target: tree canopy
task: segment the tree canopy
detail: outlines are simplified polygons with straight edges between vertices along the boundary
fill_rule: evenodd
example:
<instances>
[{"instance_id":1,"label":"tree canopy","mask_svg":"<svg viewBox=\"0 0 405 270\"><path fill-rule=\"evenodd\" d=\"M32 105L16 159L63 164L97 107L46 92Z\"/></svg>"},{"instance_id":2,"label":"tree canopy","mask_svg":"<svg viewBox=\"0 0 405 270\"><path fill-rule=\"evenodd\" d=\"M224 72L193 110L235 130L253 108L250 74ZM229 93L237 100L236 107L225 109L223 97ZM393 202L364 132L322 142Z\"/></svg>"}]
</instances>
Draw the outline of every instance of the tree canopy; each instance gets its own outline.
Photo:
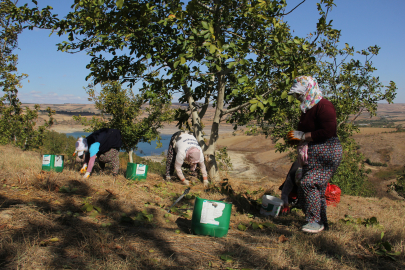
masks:
<instances>
[{"instance_id":1,"label":"tree canopy","mask_svg":"<svg viewBox=\"0 0 405 270\"><path fill-rule=\"evenodd\" d=\"M44 130L53 124L52 112L50 108L47 109L49 118L44 124L36 127L40 106L36 104L34 109L24 108L23 107L18 97L18 90L21 86L21 81L27 78L28 74L20 74L17 69L18 59L18 55L13 52L18 46L18 36L21 32L23 28L22 22L18 19L12 17L16 1L6 0L0 1L0 88L3 92L3 95L0 99L0 144L12 143L24 149L36 148L41 145L44 135Z\"/></svg>"},{"instance_id":2,"label":"tree canopy","mask_svg":"<svg viewBox=\"0 0 405 270\"><path fill-rule=\"evenodd\" d=\"M296 125L300 112L297 103L287 93L295 76L310 75L317 78L326 95L334 104L337 110L340 137L344 143L356 128L349 120L350 115L357 115L366 109L374 115L378 101L385 100L391 103L395 95L395 83L385 86L371 74L375 71L369 56L377 55L379 48L375 46L358 53L366 57L364 64L358 59L353 58L354 48L349 46L339 49L340 31L333 28L328 16L335 4L333 0L319 0L314 6L319 12L318 23L304 36L295 36L288 23L288 17L299 11L300 6L305 0L292 6L285 0L191 0L186 3L176 0L171 1L75 0L67 17L57 19L46 10L42 12L23 6L13 13L40 26L50 28L59 35L66 35L67 40L58 45L59 50L71 53L85 51L91 56L88 78L95 84L116 81L140 90L145 100L169 100L175 95L180 95L179 102L189 104L188 110L179 108L176 113L179 128L187 127L191 117L192 128L207 158L210 177L215 176L216 170L215 151L221 122L228 121L236 128L253 122L264 129L276 141L282 138ZM209 106L216 108L208 140L203 138L202 121ZM285 151L290 145L277 143L278 150Z\"/></svg>"},{"instance_id":3,"label":"tree canopy","mask_svg":"<svg viewBox=\"0 0 405 270\"><path fill-rule=\"evenodd\" d=\"M102 117L94 116L89 120L85 117L73 117L86 126L90 126L87 131L92 132L102 128L115 128L120 130L123 143L123 148L129 155L130 162L133 162L132 153L137 150L137 144L140 142L150 142L157 139L159 146L160 140L159 129L162 129L164 123L172 119L173 111L170 107L171 103L170 100L165 100L161 98L157 99L145 99L143 95L139 94L135 95L130 89L123 89L119 82L106 82L102 84L102 89L99 94L92 84L86 90L89 95L91 101L94 101L96 109L100 110Z\"/></svg>"},{"instance_id":4,"label":"tree canopy","mask_svg":"<svg viewBox=\"0 0 405 270\"><path fill-rule=\"evenodd\" d=\"M54 29L60 35L67 35L69 39L59 45L59 50L73 53L85 49L92 58L87 67L90 71L88 78L96 83L112 80L118 80L131 86L142 85L141 90L151 98L161 96L180 94L179 102L189 103L188 112L179 109L176 116L181 128L192 115L193 129L209 160L209 168L215 168L210 172L211 177L215 172L216 166L214 153L218 136L220 122L228 115L232 114L238 120L235 124L244 119L243 108L250 105L249 99L262 99L255 105L267 111L262 105L277 106L288 102L286 91L295 76L314 67L316 63L313 55L313 48L318 37L333 30L326 19L327 13L323 9L329 10L333 5L333 1L321 0L317 7L319 11L319 21L314 30L316 34L311 41L303 37L293 36L285 18L299 6L288 7L285 0L249 1L228 0L224 1L212 0L192 0L185 4L180 1L107 1L77 0L72 7L73 10L66 17L55 24ZM208 142L204 143L201 120L204 116L208 106L214 106L216 110Z\"/></svg>"}]
</instances>

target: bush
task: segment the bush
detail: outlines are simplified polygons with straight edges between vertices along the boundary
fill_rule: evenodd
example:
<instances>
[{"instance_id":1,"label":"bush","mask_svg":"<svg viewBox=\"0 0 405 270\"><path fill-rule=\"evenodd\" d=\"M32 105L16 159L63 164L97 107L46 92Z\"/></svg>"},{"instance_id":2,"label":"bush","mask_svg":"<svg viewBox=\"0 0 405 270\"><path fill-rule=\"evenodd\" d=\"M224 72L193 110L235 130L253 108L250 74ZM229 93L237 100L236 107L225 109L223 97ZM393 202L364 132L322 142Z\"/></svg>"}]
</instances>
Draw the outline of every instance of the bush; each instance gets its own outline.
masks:
<instances>
[{"instance_id":1,"label":"bush","mask_svg":"<svg viewBox=\"0 0 405 270\"><path fill-rule=\"evenodd\" d=\"M371 162L370 159L366 159L365 163L366 163L372 166L376 166L387 167L387 164L385 163L375 162Z\"/></svg>"},{"instance_id":2,"label":"bush","mask_svg":"<svg viewBox=\"0 0 405 270\"><path fill-rule=\"evenodd\" d=\"M77 139L72 136L67 136L66 134L53 131L45 131L43 142L41 146L39 148L40 154L44 154L67 155L70 156L74 153L75 149L75 144L76 140Z\"/></svg>"},{"instance_id":3,"label":"bush","mask_svg":"<svg viewBox=\"0 0 405 270\"><path fill-rule=\"evenodd\" d=\"M344 194L359 196L369 196L373 195L374 191L370 185L367 181L367 175L363 161L364 157L362 154L357 152L357 146L356 142L352 139L348 139L346 143L342 143L343 151L343 158L341 164L332 178L330 182L339 186Z\"/></svg>"}]
</instances>

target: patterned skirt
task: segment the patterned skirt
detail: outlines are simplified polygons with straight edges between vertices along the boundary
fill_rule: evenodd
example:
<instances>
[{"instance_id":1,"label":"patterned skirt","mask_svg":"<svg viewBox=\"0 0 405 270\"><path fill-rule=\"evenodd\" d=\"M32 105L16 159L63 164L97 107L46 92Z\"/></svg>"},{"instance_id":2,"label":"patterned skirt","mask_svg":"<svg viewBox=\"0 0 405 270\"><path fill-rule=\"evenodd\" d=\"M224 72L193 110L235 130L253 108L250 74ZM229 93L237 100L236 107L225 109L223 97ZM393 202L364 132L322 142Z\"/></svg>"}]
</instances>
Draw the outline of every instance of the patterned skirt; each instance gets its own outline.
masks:
<instances>
[{"instance_id":1,"label":"patterned skirt","mask_svg":"<svg viewBox=\"0 0 405 270\"><path fill-rule=\"evenodd\" d=\"M336 136L321 143L310 143L308 146L308 164L303 167L303 176L298 190L299 200L306 216L306 222L320 222L327 225L326 202L325 193L328 181L330 180L337 169L342 159L342 147L340 141Z\"/></svg>"}]
</instances>

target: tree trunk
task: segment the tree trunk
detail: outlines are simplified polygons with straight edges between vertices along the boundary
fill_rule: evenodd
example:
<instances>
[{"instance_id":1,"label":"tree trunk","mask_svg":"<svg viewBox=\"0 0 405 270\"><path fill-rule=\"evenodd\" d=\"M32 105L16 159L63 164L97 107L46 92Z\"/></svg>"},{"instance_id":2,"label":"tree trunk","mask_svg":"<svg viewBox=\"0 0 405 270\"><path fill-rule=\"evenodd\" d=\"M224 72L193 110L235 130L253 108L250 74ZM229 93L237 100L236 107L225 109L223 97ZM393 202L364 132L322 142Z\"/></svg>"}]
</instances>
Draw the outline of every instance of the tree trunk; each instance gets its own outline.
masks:
<instances>
[{"instance_id":1,"label":"tree trunk","mask_svg":"<svg viewBox=\"0 0 405 270\"><path fill-rule=\"evenodd\" d=\"M192 104L194 104L194 100L192 96L190 95L188 95L188 103L190 107L192 119L193 129L194 134L201 148L204 149L205 145L205 143L203 137L203 132L201 124L201 119L198 113L198 109Z\"/></svg>"},{"instance_id":2,"label":"tree trunk","mask_svg":"<svg viewBox=\"0 0 405 270\"><path fill-rule=\"evenodd\" d=\"M133 150L131 150L128 152L129 158L129 163L133 163Z\"/></svg>"},{"instance_id":3,"label":"tree trunk","mask_svg":"<svg viewBox=\"0 0 405 270\"><path fill-rule=\"evenodd\" d=\"M204 152L207 157L208 173L210 177L213 181L218 181L220 180L218 171L218 167L217 162L215 156L215 152L217 144L217 141L219 137L219 128L221 117L221 112L223 109L224 100L225 86L225 81L226 79L224 75L220 74L218 77L217 91L218 90L217 104L211 130L210 139L208 144Z\"/></svg>"}]
</instances>

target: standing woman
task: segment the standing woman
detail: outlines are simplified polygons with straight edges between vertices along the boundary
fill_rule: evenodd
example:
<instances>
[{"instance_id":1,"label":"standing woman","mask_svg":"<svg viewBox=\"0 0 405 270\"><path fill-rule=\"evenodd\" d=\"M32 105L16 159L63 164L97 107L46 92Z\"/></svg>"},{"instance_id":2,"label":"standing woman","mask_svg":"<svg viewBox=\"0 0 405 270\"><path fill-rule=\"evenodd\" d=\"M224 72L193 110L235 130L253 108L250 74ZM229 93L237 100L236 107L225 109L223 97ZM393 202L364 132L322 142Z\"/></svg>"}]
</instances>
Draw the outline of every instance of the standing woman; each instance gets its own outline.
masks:
<instances>
[{"instance_id":1,"label":"standing woman","mask_svg":"<svg viewBox=\"0 0 405 270\"><path fill-rule=\"evenodd\" d=\"M289 131L288 138L291 141L299 141L308 143L307 158L306 163L303 167L303 174L298 191L299 197L304 211L307 224L302 227L302 231L310 233L317 233L328 227L326 209L326 204L325 193L328 181L330 180L340 164L342 157L342 147L337 136L337 125L336 112L333 105L330 101L323 97L316 80L309 76L303 76L295 78L291 89L288 94L293 96L301 102L300 108L302 112L297 130Z\"/></svg>"}]
</instances>

